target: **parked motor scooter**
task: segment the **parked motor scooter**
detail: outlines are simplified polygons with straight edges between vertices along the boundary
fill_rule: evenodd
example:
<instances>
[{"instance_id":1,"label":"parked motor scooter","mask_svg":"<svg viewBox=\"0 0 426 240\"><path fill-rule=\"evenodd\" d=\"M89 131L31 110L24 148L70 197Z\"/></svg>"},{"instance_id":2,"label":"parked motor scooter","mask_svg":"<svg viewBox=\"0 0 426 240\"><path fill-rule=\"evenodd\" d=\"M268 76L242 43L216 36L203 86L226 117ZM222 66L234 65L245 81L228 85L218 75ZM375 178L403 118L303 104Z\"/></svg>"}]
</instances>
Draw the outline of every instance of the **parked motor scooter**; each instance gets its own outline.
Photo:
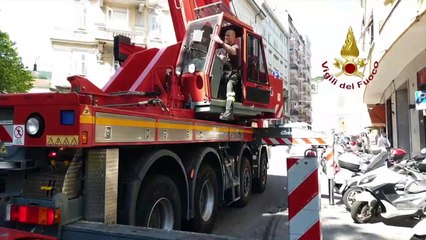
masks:
<instances>
[{"instance_id":1,"label":"parked motor scooter","mask_svg":"<svg viewBox=\"0 0 426 240\"><path fill-rule=\"evenodd\" d=\"M412 231L413 233L412 238L411 236L410 240L426 240L426 218L423 218L422 220L415 225Z\"/></svg>"},{"instance_id":2,"label":"parked motor scooter","mask_svg":"<svg viewBox=\"0 0 426 240\"><path fill-rule=\"evenodd\" d=\"M408 168L412 169L417 172L425 174L426 172L426 148L423 148L420 152L420 154L413 157L414 158L404 160L400 162L393 165L394 170L397 171L403 171L404 168Z\"/></svg>"},{"instance_id":3,"label":"parked motor scooter","mask_svg":"<svg viewBox=\"0 0 426 240\"><path fill-rule=\"evenodd\" d=\"M372 171L386 165L386 163L389 157L386 152L381 152L370 159L365 161L358 157L353 155L342 155L338 157L338 164L341 170L336 174L334 179L335 183L335 191L340 194L344 194L345 191L351 186L351 182L348 183L348 180Z\"/></svg>"},{"instance_id":4,"label":"parked motor scooter","mask_svg":"<svg viewBox=\"0 0 426 240\"><path fill-rule=\"evenodd\" d=\"M402 165L398 165L399 167L398 169L388 168L385 163L387 158L384 157L380 158L376 158L378 168L368 171L370 168L365 172L363 174L359 174L349 179L340 187L339 191L342 195L342 200L349 211L353 203L355 194L359 193L363 190L360 188L364 186L366 187L377 186L389 182L389 178L397 182L396 185L397 191L404 190L408 182L419 180L426 180L425 176L419 173L414 170L409 168ZM406 154L405 150L399 149L395 149L391 152L391 156L388 162L391 161L395 163L403 159ZM385 157L385 152L381 154Z\"/></svg>"},{"instance_id":5,"label":"parked motor scooter","mask_svg":"<svg viewBox=\"0 0 426 240\"><path fill-rule=\"evenodd\" d=\"M347 181L347 189L343 193L342 200L348 210L351 210L353 202L354 203L356 194L358 194L363 191L362 187L372 187L381 185L386 183L390 180L396 182L395 186L397 193L402 194L410 183L414 181L422 181L426 180L425 176L413 170L408 168L402 169L396 173L392 168L387 168L387 166L382 166L382 167L353 178Z\"/></svg>"},{"instance_id":6,"label":"parked motor scooter","mask_svg":"<svg viewBox=\"0 0 426 240\"><path fill-rule=\"evenodd\" d=\"M397 179L393 183L387 183L373 187L362 187L363 191L355 196L355 201L352 206L351 213L352 219L357 223L368 223L376 216L380 216L387 219L394 218L420 217L425 216L426 208L426 181L415 181L408 184L403 194L398 194L396 187Z\"/></svg>"}]
</instances>

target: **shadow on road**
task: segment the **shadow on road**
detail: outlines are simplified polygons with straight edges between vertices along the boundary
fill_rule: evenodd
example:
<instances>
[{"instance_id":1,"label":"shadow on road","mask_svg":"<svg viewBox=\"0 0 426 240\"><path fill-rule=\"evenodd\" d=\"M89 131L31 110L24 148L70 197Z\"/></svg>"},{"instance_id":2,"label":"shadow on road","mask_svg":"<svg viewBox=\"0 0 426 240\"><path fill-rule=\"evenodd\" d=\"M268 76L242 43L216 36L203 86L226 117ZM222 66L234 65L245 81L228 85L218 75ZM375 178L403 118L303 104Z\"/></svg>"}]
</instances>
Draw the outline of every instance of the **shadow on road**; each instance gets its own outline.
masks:
<instances>
[{"instance_id":1,"label":"shadow on road","mask_svg":"<svg viewBox=\"0 0 426 240\"><path fill-rule=\"evenodd\" d=\"M288 240L287 198L287 176L268 175L268 184L264 193L260 194L252 193L252 197L248 205L243 208L238 208L230 206L222 207L218 212L217 220L212 233L214 234L240 238L245 239L278 240Z\"/></svg>"}]
</instances>

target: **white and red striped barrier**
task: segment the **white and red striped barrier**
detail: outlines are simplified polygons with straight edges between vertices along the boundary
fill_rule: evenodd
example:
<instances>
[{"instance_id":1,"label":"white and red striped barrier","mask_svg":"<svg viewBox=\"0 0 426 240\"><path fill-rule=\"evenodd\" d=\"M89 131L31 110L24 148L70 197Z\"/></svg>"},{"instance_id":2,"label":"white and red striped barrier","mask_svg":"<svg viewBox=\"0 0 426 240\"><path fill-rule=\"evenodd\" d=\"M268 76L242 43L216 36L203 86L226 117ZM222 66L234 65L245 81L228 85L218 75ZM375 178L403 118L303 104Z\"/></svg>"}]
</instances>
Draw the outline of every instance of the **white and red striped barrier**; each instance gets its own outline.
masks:
<instances>
[{"instance_id":1,"label":"white and red striped barrier","mask_svg":"<svg viewBox=\"0 0 426 240\"><path fill-rule=\"evenodd\" d=\"M318 172L318 162L317 157L287 157L288 195L289 228L290 240L321 240L320 207L319 177Z\"/></svg>"},{"instance_id":2,"label":"white and red striped barrier","mask_svg":"<svg viewBox=\"0 0 426 240\"><path fill-rule=\"evenodd\" d=\"M316 145L325 145L327 144L326 139L322 138L284 138L277 137L273 138L262 138L262 144L273 145L295 145L299 144Z\"/></svg>"}]
</instances>

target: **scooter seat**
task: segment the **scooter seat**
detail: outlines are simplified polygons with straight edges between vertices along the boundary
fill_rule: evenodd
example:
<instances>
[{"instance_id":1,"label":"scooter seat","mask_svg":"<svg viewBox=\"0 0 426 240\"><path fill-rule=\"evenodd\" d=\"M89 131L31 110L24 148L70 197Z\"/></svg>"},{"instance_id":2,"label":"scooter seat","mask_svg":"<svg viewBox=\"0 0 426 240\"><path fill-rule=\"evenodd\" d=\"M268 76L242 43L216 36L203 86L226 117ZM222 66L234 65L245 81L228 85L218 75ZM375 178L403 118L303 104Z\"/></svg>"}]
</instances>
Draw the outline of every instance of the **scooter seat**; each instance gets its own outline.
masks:
<instances>
[{"instance_id":1,"label":"scooter seat","mask_svg":"<svg viewBox=\"0 0 426 240\"><path fill-rule=\"evenodd\" d=\"M408 193L414 194L424 192L426 192L426 181L415 181L408 185L406 189Z\"/></svg>"}]
</instances>

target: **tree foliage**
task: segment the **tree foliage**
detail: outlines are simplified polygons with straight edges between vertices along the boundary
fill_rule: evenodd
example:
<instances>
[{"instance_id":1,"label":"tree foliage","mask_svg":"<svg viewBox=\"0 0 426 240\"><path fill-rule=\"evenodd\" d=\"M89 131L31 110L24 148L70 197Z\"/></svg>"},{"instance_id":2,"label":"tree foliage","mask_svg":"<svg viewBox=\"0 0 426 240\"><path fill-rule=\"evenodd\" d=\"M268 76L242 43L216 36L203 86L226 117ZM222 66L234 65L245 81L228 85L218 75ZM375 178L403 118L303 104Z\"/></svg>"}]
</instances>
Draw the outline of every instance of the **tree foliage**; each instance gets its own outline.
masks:
<instances>
[{"instance_id":1,"label":"tree foliage","mask_svg":"<svg viewBox=\"0 0 426 240\"><path fill-rule=\"evenodd\" d=\"M30 71L26 70L19 56L16 48L13 43L9 38L8 34L0 31L0 92L14 93L21 92L25 92L32 88L33 84L33 79L32 75Z\"/></svg>"}]
</instances>

